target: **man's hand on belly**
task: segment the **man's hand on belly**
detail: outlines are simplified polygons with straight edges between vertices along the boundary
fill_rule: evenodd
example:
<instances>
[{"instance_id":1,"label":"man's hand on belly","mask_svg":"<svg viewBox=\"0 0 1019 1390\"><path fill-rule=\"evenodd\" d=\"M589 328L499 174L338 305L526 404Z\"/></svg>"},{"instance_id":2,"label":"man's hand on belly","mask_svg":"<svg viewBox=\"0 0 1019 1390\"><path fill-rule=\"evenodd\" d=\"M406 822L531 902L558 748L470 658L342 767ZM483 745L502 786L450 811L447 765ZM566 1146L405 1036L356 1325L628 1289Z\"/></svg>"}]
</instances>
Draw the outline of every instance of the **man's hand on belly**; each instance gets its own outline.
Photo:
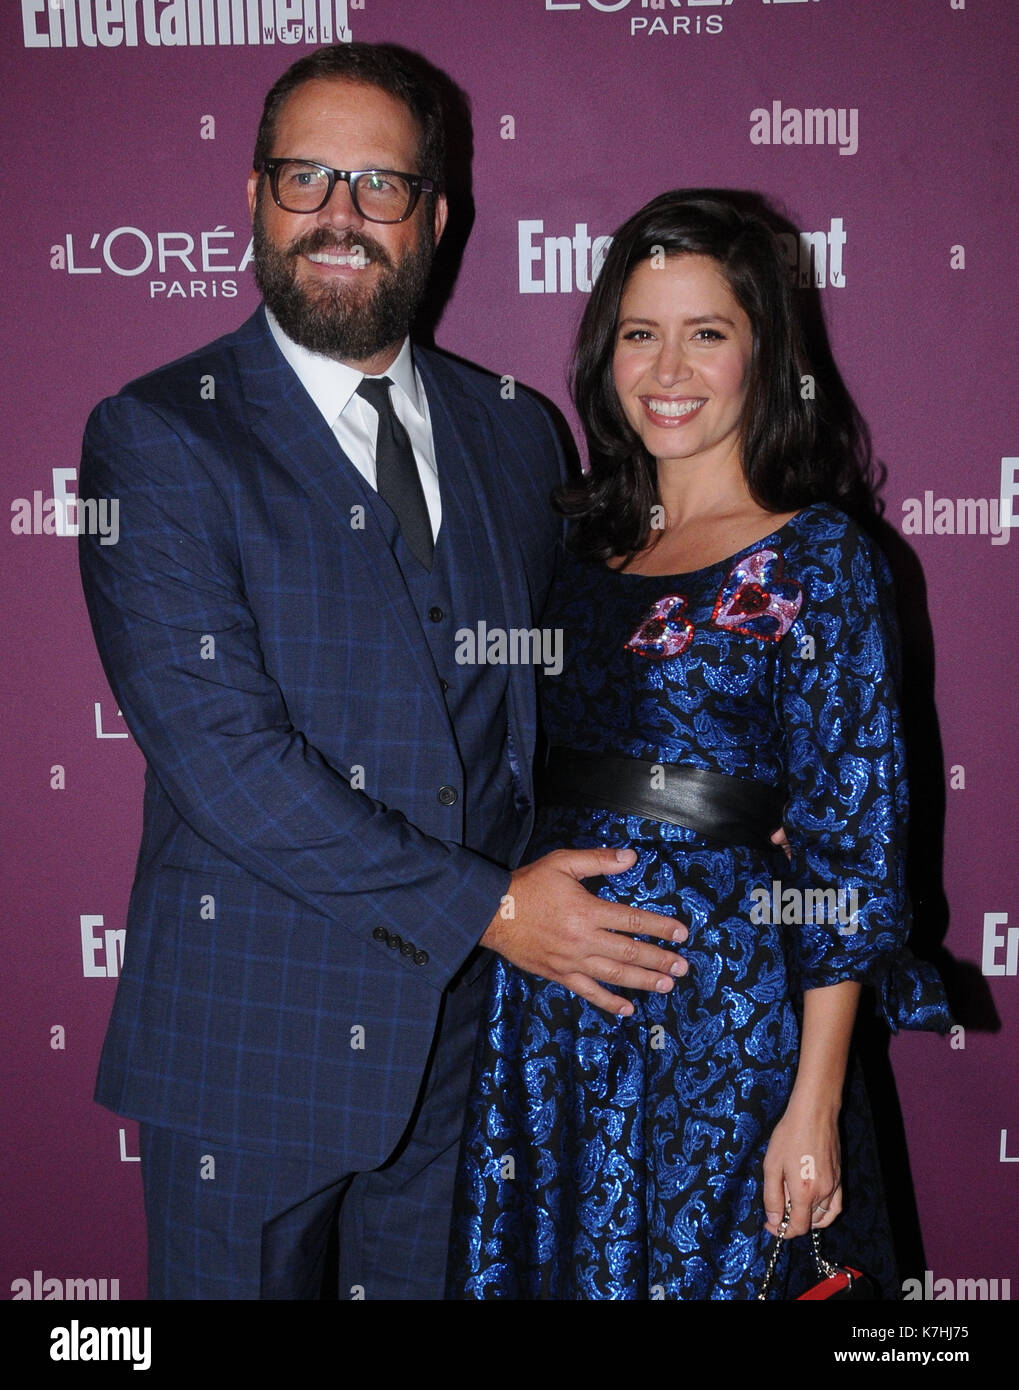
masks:
<instances>
[{"instance_id":1,"label":"man's hand on belly","mask_svg":"<svg viewBox=\"0 0 1019 1390\"><path fill-rule=\"evenodd\" d=\"M687 939L688 928L671 917L601 900L584 889L581 880L599 875L611 875L632 867L636 857L633 850L593 849L585 850L558 850L513 872L508 892L514 912L506 918L500 908L480 942L523 970L563 984L573 992L613 1014L629 1016L634 1005L605 989L601 982L624 988L667 993L688 969L687 962L674 952L632 938L637 935L680 943Z\"/></svg>"}]
</instances>

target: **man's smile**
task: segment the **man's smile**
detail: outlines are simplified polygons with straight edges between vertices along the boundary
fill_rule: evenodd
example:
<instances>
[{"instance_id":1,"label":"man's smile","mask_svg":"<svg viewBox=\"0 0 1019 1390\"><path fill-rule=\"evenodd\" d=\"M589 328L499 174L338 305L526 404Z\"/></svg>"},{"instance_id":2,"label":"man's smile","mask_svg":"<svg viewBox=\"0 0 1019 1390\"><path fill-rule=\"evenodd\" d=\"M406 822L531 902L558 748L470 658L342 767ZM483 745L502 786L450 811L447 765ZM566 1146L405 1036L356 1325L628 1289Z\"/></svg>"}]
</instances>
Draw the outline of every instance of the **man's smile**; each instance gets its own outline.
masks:
<instances>
[{"instance_id":1,"label":"man's smile","mask_svg":"<svg viewBox=\"0 0 1019 1390\"><path fill-rule=\"evenodd\" d=\"M359 247L349 252L322 252L306 253L306 259L314 264L355 269L363 269L372 263L365 253L363 248Z\"/></svg>"}]
</instances>

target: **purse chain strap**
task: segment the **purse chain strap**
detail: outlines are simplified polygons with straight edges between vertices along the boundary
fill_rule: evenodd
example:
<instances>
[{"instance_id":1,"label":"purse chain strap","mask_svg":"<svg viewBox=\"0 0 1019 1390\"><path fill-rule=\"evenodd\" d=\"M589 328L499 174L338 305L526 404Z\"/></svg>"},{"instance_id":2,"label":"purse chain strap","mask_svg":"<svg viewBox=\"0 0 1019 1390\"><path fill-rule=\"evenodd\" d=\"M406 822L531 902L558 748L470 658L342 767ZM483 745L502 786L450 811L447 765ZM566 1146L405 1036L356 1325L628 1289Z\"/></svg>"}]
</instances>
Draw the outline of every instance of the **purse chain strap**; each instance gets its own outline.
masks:
<instances>
[{"instance_id":1,"label":"purse chain strap","mask_svg":"<svg viewBox=\"0 0 1019 1390\"><path fill-rule=\"evenodd\" d=\"M782 1249L791 1215L791 1204L787 1203L782 1221L770 1255L763 1284L757 1296L757 1301L765 1301L776 1264ZM818 1231L812 1228L811 1235L813 1256L820 1278L832 1278L838 1271L838 1267L824 1258L821 1252Z\"/></svg>"}]
</instances>

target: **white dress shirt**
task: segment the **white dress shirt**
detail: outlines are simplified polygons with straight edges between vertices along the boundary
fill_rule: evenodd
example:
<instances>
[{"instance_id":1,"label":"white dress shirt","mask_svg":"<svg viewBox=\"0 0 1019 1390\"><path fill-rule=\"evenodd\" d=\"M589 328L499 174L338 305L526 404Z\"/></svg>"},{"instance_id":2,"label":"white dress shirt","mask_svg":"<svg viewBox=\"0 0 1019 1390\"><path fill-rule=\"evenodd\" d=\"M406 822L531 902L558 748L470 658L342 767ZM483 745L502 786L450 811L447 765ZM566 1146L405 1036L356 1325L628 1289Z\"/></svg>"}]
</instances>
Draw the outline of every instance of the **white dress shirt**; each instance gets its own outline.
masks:
<instances>
[{"instance_id":1,"label":"white dress shirt","mask_svg":"<svg viewBox=\"0 0 1019 1390\"><path fill-rule=\"evenodd\" d=\"M331 429L344 452L371 487L377 490L375 453L378 423L377 411L356 392L365 374L332 358L308 350L288 337L267 308L266 317L274 340ZM393 382L389 396L395 413L407 431L416 460L432 530L433 542L437 537L441 520L441 500L427 396L413 360L410 338L406 338L396 359L383 374Z\"/></svg>"}]
</instances>

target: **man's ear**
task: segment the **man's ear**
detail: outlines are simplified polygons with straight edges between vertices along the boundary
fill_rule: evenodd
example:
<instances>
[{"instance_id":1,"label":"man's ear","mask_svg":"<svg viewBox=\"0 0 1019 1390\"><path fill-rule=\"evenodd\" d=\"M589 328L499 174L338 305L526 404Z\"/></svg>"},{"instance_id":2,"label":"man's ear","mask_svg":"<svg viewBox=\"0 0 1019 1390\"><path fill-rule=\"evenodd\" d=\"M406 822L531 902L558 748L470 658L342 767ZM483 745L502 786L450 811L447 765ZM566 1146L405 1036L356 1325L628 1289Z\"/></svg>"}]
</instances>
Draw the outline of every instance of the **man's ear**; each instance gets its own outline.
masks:
<instances>
[{"instance_id":1,"label":"man's ear","mask_svg":"<svg viewBox=\"0 0 1019 1390\"><path fill-rule=\"evenodd\" d=\"M443 195L438 195L435 200L434 215L434 221L435 243L439 242L447 222L448 214L447 198Z\"/></svg>"},{"instance_id":2,"label":"man's ear","mask_svg":"<svg viewBox=\"0 0 1019 1390\"><path fill-rule=\"evenodd\" d=\"M249 211L249 216L253 222L254 216L258 193L259 181L261 176L257 171L252 171L247 182L247 199Z\"/></svg>"}]
</instances>

